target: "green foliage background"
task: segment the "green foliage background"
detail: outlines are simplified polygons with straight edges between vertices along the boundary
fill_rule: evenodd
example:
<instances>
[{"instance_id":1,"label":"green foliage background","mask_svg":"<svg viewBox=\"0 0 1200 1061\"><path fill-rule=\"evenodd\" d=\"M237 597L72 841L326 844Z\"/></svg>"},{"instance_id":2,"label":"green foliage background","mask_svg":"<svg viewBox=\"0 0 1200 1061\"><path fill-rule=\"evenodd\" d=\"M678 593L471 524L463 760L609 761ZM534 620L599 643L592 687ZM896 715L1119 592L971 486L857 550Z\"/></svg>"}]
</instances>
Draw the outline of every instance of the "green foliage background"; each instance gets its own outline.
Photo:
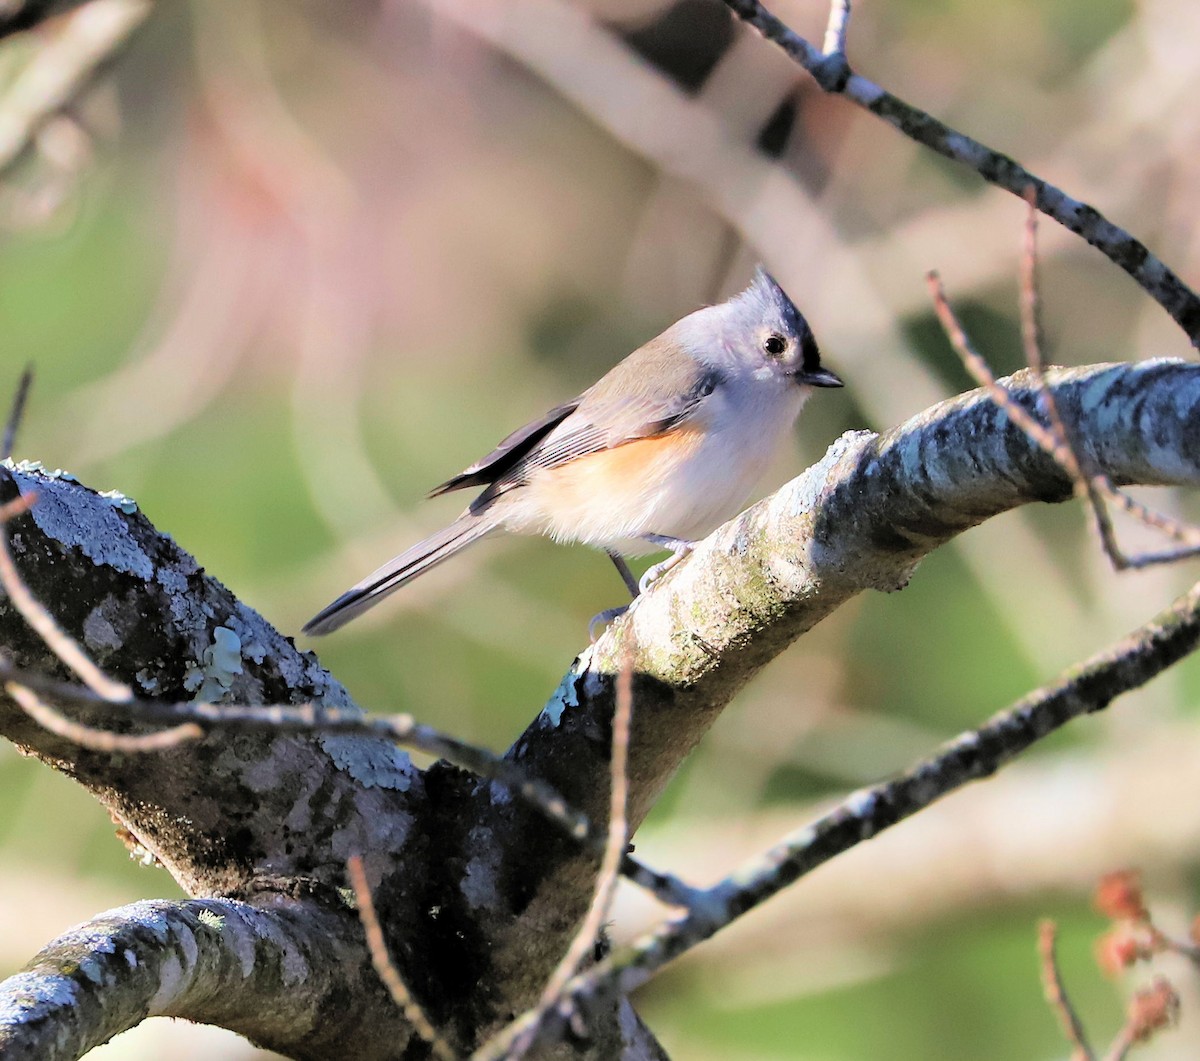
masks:
<instances>
[{"instance_id":1,"label":"green foliage background","mask_svg":"<svg viewBox=\"0 0 1200 1061\"><path fill-rule=\"evenodd\" d=\"M746 38L680 101L741 151L787 98L796 110L775 172L821 219L806 241L784 241L753 215L772 189L748 179L731 204L721 157L678 173L694 128L656 120L643 89L670 68L703 67L719 3L683 3L664 36L656 0L551 1L541 10L600 20L575 66L548 73L562 36L525 52L503 41L539 41L536 19L443 1L197 0L164 5L77 112L92 155L67 177L36 156L7 178L0 250L0 390L30 361L39 375L17 455L68 468L93 487L120 489L247 602L289 632L353 580L456 512L457 498L421 503L422 495L521 422L578 389L677 316L736 289L764 259L807 312L847 391L817 397L763 491L796 473L844 429L883 429L969 384L924 306L923 270L939 266L979 345L1004 372L1018 367L1014 303L1021 209L814 88L760 41ZM1098 1041L1120 1025L1124 988L1103 982L1088 954L1101 923L1087 903L1096 874L1129 861L1144 867L1155 907L1181 925L1195 908L1196 781L1170 766L1197 743L1191 725L1198 669L1189 663L1105 716L1077 725L1013 769L803 883L649 985L639 1003L674 1057L708 1059L1050 1059L1067 1053L1038 986L1034 926L1044 915L1059 919L1068 983ZM1097 556L1080 512L1067 508L1010 515L929 559L902 595L862 597L788 652L731 709L677 779L637 842L649 862L712 880L849 790L888 775L1147 617L1185 584L1187 571L1115 577ZM855 10L849 56L861 71L1109 211L1185 273L1196 270L1194 68L1183 57L1195 17L1184 0L1133 5L1125 0L882 0ZM486 544L328 641L311 645L368 709L411 712L463 737L502 749L527 725L585 640L587 617L620 598L620 586L602 555L536 540ZM100 807L49 770L0 747L0 973L18 968L48 937L105 906L178 891L164 872L131 864ZM1186 342L1124 276L1077 242L1047 229L1044 286L1052 358L1067 363L1187 355ZM233 1040L146 1027L104 1049L114 1057L241 1056ZM1144 1056L1194 1058L1200 1048L1193 975L1181 972L1185 1022ZM799 0L779 6L800 32L819 39L825 8ZM613 932L625 938L659 914L624 895ZM870 311L845 270L849 261L869 281Z\"/></svg>"}]
</instances>

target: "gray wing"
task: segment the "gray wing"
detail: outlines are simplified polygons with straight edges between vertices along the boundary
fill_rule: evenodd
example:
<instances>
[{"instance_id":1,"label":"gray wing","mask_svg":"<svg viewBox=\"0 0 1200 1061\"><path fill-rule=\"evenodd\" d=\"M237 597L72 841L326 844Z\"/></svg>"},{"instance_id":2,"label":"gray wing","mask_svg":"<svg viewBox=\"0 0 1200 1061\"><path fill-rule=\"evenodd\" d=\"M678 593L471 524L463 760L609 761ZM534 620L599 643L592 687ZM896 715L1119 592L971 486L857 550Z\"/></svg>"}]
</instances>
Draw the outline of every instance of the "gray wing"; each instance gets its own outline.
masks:
<instances>
[{"instance_id":1,"label":"gray wing","mask_svg":"<svg viewBox=\"0 0 1200 1061\"><path fill-rule=\"evenodd\" d=\"M526 483L532 471L552 467L638 439L658 436L694 416L722 378L719 372L702 365L677 350L667 333L631 354L577 400L572 410L560 419L501 474L496 477L470 507L474 510L510 488Z\"/></svg>"},{"instance_id":2,"label":"gray wing","mask_svg":"<svg viewBox=\"0 0 1200 1061\"><path fill-rule=\"evenodd\" d=\"M510 471L523 460L538 443L576 410L584 396L580 396L551 410L542 417L523 426L506 437L489 453L450 479L431 490L428 496L432 498L456 490L474 486L490 485Z\"/></svg>"}]
</instances>

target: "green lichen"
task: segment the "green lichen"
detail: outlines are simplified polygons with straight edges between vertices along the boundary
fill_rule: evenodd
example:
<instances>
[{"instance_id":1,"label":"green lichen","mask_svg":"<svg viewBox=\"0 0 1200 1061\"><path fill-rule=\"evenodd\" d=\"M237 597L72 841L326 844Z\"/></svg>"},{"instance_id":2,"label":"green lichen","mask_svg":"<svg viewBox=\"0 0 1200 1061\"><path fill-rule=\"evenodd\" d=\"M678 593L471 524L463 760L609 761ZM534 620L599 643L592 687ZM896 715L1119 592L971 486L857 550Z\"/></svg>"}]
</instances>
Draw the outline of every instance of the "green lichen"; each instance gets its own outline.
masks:
<instances>
[{"instance_id":1,"label":"green lichen","mask_svg":"<svg viewBox=\"0 0 1200 1061\"><path fill-rule=\"evenodd\" d=\"M201 924L219 931L224 927L225 918L216 912L208 909L202 909L198 912L197 917Z\"/></svg>"}]
</instances>

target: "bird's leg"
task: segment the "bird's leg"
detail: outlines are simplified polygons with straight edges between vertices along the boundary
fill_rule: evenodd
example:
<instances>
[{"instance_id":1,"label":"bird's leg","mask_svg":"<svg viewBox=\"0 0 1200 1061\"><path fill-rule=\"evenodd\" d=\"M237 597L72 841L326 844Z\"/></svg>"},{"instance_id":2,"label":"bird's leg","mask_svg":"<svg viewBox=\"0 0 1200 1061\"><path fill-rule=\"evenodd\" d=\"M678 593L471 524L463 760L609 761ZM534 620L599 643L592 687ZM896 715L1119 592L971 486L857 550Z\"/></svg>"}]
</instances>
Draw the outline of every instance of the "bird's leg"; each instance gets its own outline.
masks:
<instances>
[{"instance_id":1,"label":"bird's leg","mask_svg":"<svg viewBox=\"0 0 1200 1061\"><path fill-rule=\"evenodd\" d=\"M659 547L670 550L673 555L648 569L643 575L640 581L636 581L624 558L613 550L605 550L635 599L649 589L652 584L664 575L691 552L695 546L693 542L662 535L643 535L643 539ZM628 611L629 605L604 610L594 616L589 623L589 638L594 643L597 638L597 627L608 624Z\"/></svg>"},{"instance_id":2,"label":"bird's leg","mask_svg":"<svg viewBox=\"0 0 1200 1061\"><path fill-rule=\"evenodd\" d=\"M616 568L632 597L636 599L640 592L638 582L629 567L623 556L614 550L606 549L607 554ZM597 627L606 625L625 613L629 609L629 604L604 610L594 616L589 623L589 639L593 644L597 639Z\"/></svg>"},{"instance_id":3,"label":"bird's leg","mask_svg":"<svg viewBox=\"0 0 1200 1061\"><path fill-rule=\"evenodd\" d=\"M661 562L650 567L643 575L638 585L639 593L644 593L657 581L693 551L695 544L694 542L662 535L650 534L641 536L645 540L664 549L669 549L673 555Z\"/></svg>"},{"instance_id":4,"label":"bird's leg","mask_svg":"<svg viewBox=\"0 0 1200 1061\"><path fill-rule=\"evenodd\" d=\"M605 551L616 568L632 597L636 598L640 594L639 585L623 556L614 550L609 549Z\"/></svg>"}]
</instances>

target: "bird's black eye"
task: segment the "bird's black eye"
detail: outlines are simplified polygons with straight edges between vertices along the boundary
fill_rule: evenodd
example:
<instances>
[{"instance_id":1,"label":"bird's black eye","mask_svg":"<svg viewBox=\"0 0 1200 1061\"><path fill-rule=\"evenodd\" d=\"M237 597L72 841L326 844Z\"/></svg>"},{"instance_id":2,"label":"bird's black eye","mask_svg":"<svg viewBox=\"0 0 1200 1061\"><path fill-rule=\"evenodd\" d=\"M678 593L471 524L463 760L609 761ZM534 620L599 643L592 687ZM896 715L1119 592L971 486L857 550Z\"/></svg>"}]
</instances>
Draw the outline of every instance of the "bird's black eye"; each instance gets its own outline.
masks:
<instances>
[{"instance_id":1,"label":"bird's black eye","mask_svg":"<svg viewBox=\"0 0 1200 1061\"><path fill-rule=\"evenodd\" d=\"M787 349L787 341L781 334L773 333L765 339L763 346L764 351L770 356L777 357L781 356Z\"/></svg>"}]
</instances>

